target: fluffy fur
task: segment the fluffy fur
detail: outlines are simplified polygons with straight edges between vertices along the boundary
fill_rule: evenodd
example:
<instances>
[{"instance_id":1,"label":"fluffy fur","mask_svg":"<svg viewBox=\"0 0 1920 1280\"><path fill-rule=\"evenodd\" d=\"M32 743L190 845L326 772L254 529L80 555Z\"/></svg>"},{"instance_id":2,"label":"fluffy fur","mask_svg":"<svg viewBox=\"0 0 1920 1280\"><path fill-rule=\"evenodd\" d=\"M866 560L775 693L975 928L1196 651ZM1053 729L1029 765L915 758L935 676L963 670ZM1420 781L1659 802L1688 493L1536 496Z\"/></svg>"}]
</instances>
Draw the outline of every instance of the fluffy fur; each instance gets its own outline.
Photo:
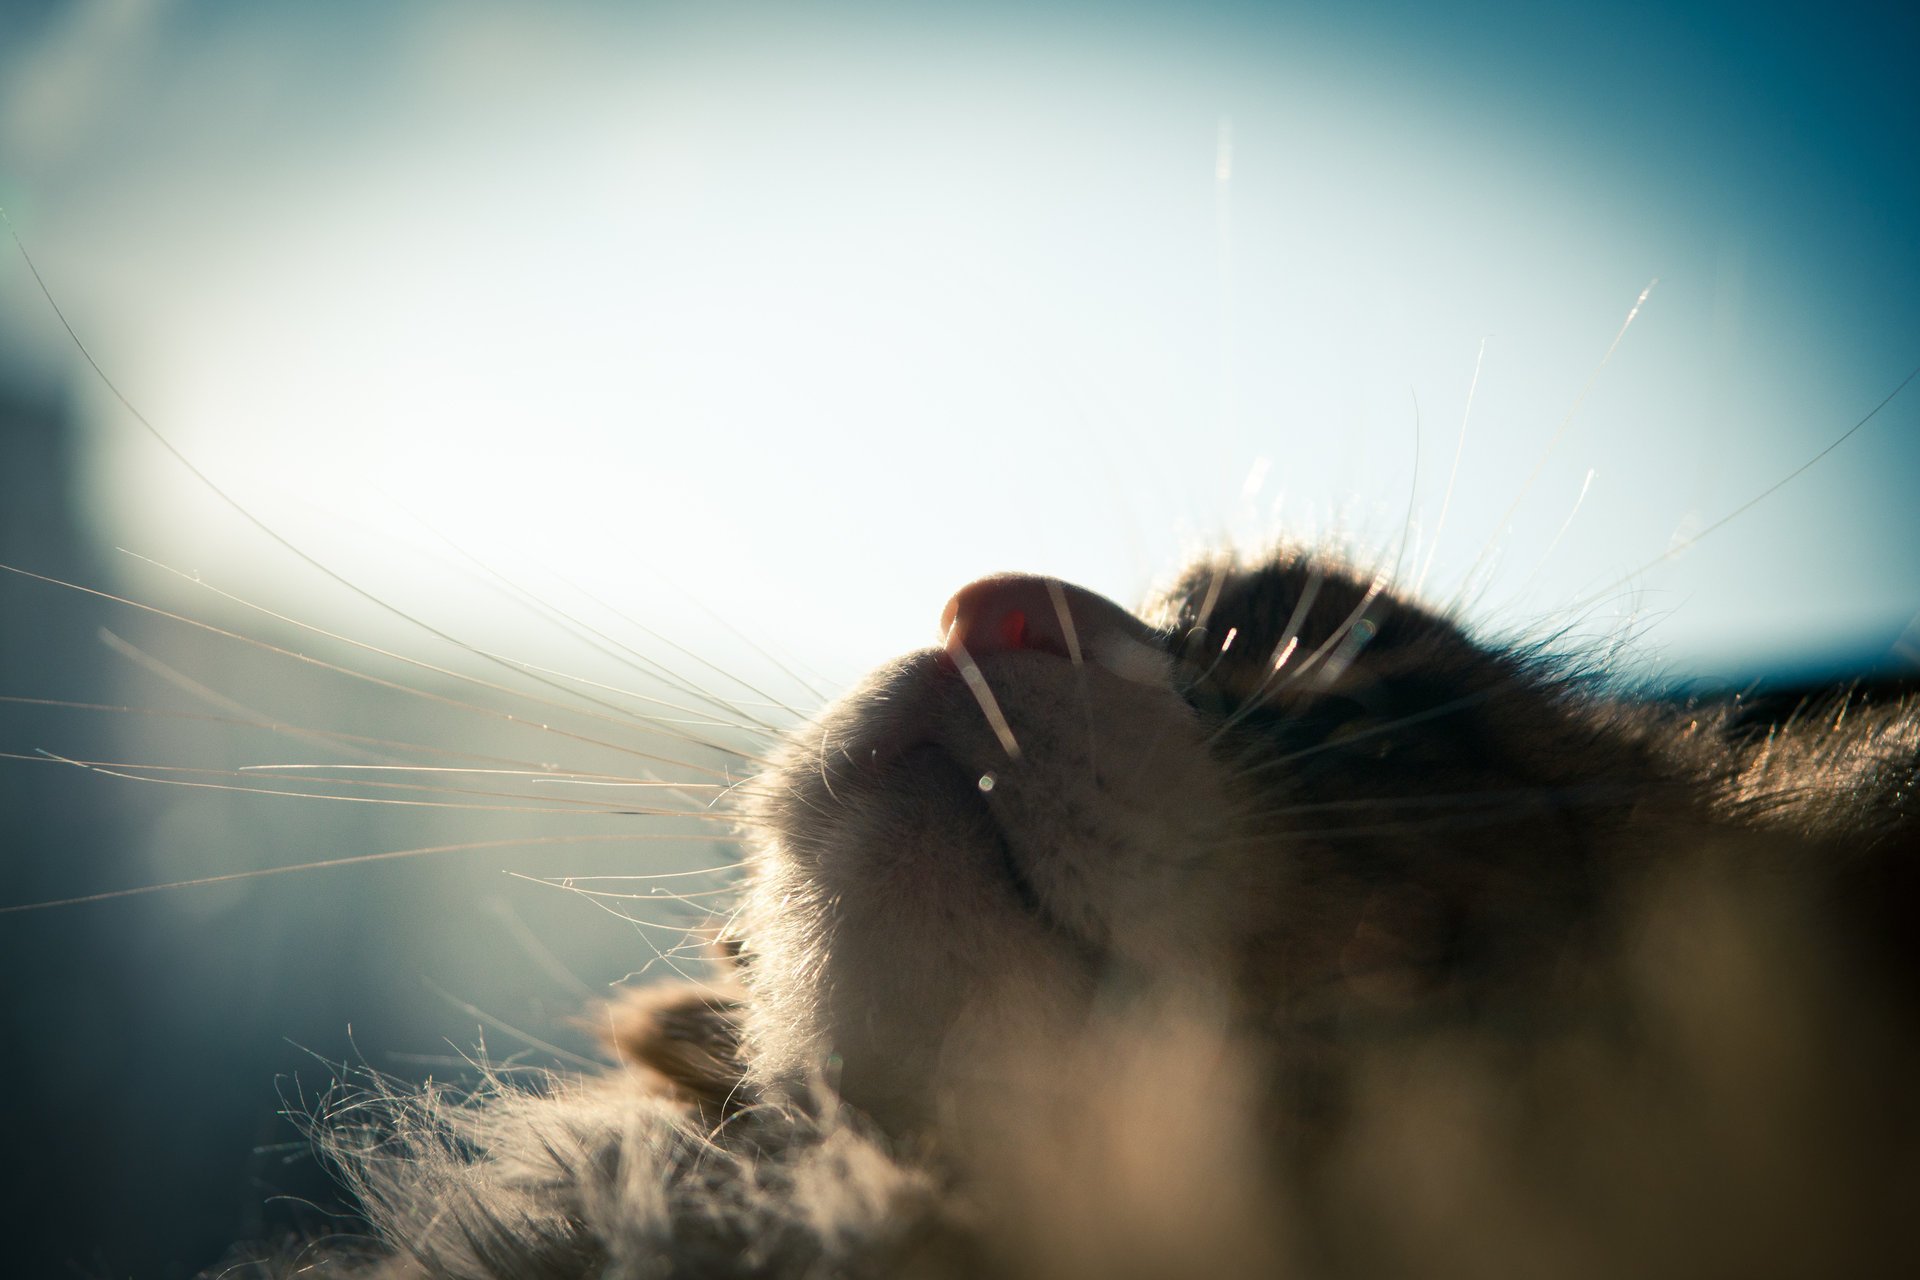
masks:
<instances>
[{"instance_id":1,"label":"fluffy fur","mask_svg":"<svg viewBox=\"0 0 1920 1280\"><path fill-rule=\"evenodd\" d=\"M316 1135L368 1215L374 1244L277 1254L248 1267L442 1277L823 1275L1870 1274L1919 1260L1912 821L1920 716L1911 697L1688 705L1613 697L1575 666L1474 642L1455 625L1324 557L1285 550L1256 563L1204 561L1138 617L1080 589L1042 579L987 579L956 596L946 645L892 663L791 739L744 814L756 846L727 985L636 994L609 1017L611 1068L598 1078L495 1079L471 1097L373 1084L317 1119Z\"/></svg>"}]
</instances>

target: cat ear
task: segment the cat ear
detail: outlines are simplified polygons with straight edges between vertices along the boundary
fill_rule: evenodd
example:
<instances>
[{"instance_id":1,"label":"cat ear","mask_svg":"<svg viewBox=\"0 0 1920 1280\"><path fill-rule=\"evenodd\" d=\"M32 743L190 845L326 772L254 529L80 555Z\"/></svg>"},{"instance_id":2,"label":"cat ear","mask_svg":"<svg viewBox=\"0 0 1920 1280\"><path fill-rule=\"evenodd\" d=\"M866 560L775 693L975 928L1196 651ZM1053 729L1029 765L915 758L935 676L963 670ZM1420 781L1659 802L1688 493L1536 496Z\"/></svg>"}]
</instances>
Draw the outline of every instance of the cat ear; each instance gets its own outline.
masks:
<instances>
[{"instance_id":1,"label":"cat ear","mask_svg":"<svg viewBox=\"0 0 1920 1280\"><path fill-rule=\"evenodd\" d=\"M734 986L685 983L650 986L625 992L606 1007L602 1031L605 1043L622 1065L647 1071L660 1079L667 1091L685 1099L716 1119L737 1111L753 1101L745 1086L740 1019L745 1003L744 993Z\"/></svg>"}]
</instances>

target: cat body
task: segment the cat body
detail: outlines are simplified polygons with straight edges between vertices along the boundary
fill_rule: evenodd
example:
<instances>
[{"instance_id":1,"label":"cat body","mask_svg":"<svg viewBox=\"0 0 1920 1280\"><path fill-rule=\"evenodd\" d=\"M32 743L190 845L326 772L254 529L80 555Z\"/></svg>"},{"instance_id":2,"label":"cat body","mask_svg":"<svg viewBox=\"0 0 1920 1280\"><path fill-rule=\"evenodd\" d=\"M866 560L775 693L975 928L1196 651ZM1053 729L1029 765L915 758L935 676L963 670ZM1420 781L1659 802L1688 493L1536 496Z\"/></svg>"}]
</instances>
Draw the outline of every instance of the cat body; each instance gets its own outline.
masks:
<instances>
[{"instance_id":1,"label":"cat body","mask_svg":"<svg viewBox=\"0 0 1920 1280\"><path fill-rule=\"evenodd\" d=\"M379 1247L325 1265L429 1276L1407 1274L1791 1274L1890 1266L1915 1256L1911 799L1920 753L1920 708L1910 696L1814 698L1791 707L1623 698L1573 658L1476 643L1453 622L1330 556L1286 548L1257 559L1205 558L1139 614L1050 578L1003 574L965 586L941 617L940 644L888 664L798 731L739 798L752 855L740 909L718 941L728 973L710 987L647 987L609 1008L606 1073L491 1085L468 1097L382 1086L316 1120L316 1131L369 1215Z\"/></svg>"}]
</instances>

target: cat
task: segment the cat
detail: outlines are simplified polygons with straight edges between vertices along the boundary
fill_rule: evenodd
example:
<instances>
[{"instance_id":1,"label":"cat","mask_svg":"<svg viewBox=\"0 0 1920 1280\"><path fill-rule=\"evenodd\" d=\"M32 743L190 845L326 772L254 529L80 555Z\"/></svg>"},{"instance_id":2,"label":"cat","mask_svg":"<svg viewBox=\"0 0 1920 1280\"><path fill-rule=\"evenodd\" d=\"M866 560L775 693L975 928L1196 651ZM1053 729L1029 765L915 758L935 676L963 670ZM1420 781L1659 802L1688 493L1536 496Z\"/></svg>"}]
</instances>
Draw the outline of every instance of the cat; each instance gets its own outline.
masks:
<instances>
[{"instance_id":1,"label":"cat","mask_svg":"<svg viewBox=\"0 0 1920 1280\"><path fill-rule=\"evenodd\" d=\"M533 1082L500 1075L470 1095L367 1078L310 1121L373 1228L363 1245L271 1249L211 1273L538 1277L677 1275L1869 1274L1918 1259L1914 785L1920 773L1920 698L1897 686L1756 699L1627 697L1581 655L1490 644L1333 553L1284 546L1255 557L1205 556L1137 613L1054 577L1000 573L963 586L942 611L936 644L887 664L787 738L766 769L734 797L751 853L739 910L710 939L719 974L711 983L644 987L601 1010L610 1067Z\"/></svg>"}]
</instances>

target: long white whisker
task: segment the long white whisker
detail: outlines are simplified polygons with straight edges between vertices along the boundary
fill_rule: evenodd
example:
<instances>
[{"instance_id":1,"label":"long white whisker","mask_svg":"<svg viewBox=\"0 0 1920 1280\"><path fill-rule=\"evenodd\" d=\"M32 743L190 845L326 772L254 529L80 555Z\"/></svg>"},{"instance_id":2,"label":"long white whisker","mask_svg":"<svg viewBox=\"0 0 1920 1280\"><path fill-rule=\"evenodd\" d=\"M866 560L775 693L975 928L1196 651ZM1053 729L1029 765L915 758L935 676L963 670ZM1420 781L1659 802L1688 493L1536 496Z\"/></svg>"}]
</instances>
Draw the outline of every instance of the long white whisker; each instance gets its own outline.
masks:
<instances>
[{"instance_id":1,"label":"long white whisker","mask_svg":"<svg viewBox=\"0 0 1920 1280\"><path fill-rule=\"evenodd\" d=\"M977 663L961 642L955 640L949 642L949 651L962 677L1010 760L1017 761L1022 758L1021 750L1008 722Z\"/></svg>"},{"instance_id":2,"label":"long white whisker","mask_svg":"<svg viewBox=\"0 0 1920 1280\"><path fill-rule=\"evenodd\" d=\"M1316 564L1273 650L1260 682L1247 696L1239 707L1218 726L1208 740L1214 743L1235 725L1264 705L1281 670L1287 666L1297 649L1302 628L1325 582L1325 570Z\"/></svg>"},{"instance_id":3,"label":"long white whisker","mask_svg":"<svg viewBox=\"0 0 1920 1280\"><path fill-rule=\"evenodd\" d=\"M1495 524L1493 532L1466 574L1466 580L1470 581L1504 536L1510 523L1582 409L1591 392L1659 281L1656 276L1640 291L1621 325L1563 416L1542 452L1506 510Z\"/></svg>"},{"instance_id":4,"label":"long white whisker","mask_svg":"<svg viewBox=\"0 0 1920 1280\"><path fill-rule=\"evenodd\" d=\"M278 723L256 710L192 678L145 652L102 626L98 633L102 642L112 651L154 677L203 703L232 713L233 722L254 725L348 755L370 760L381 759L378 755L343 741L339 737Z\"/></svg>"},{"instance_id":5,"label":"long white whisker","mask_svg":"<svg viewBox=\"0 0 1920 1280\"><path fill-rule=\"evenodd\" d=\"M1457 436L1455 449L1439 514L1430 539L1428 552L1413 585L1412 594L1417 598L1421 593L1437 552L1454 493L1472 409L1486 349L1487 340L1484 336L1480 341Z\"/></svg>"},{"instance_id":6,"label":"long white whisker","mask_svg":"<svg viewBox=\"0 0 1920 1280\"><path fill-rule=\"evenodd\" d=\"M423 846L264 868L257 868L28 903L0 906L0 915L39 911L227 883L451 853L462 853L498 849L586 843L706 842L707 838L657 833L627 833L623 834L569 835L507 838Z\"/></svg>"},{"instance_id":7,"label":"long white whisker","mask_svg":"<svg viewBox=\"0 0 1920 1280\"><path fill-rule=\"evenodd\" d=\"M1097 740L1080 639L1061 582L1047 577L1045 585L1067 648L1069 660L1074 672L1077 701L1081 709L1086 735L1086 746L1090 779L1097 785L1098 775Z\"/></svg>"},{"instance_id":8,"label":"long white whisker","mask_svg":"<svg viewBox=\"0 0 1920 1280\"><path fill-rule=\"evenodd\" d=\"M486 1025L503 1032L527 1045L580 1068L592 1071L602 1070L605 1064L560 1047L513 1026L491 1015L472 1003L459 999L429 979L422 978L423 985L436 995Z\"/></svg>"},{"instance_id":9,"label":"long white whisker","mask_svg":"<svg viewBox=\"0 0 1920 1280\"><path fill-rule=\"evenodd\" d=\"M242 607L348 647L542 708L562 711L622 728L633 729L636 717L600 699L585 696L541 676L533 675L534 682L603 709L597 712L475 676L362 641L249 601L193 575L122 547L122 552ZM653 729L658 734L726 755L761 762L751 755L677 730ZM317 666L423 696L437 696L305 655L295 654ZM513 662L464 642L455 642L462 650L512 670ZM661 758L609 742L583 738L587 742L657 761ZM525 724L520 717L471 704L460 704ZM578 736L544 723L541 728L568 736ZM280 651L278 647L257 642L270 651ZM641 717L640 723L653 723Z\"/></svg>"},{"instance_id":10,"label":"long white whisker","mask_svg":"<svg viewBox=\"0 0 1920 1280\"><path fill-rule=\"evenodd\" d=\"M1305 659L1294 667L1287 678L1290 682L1299 680L1336 648L1361 621L1386 587L1385 577L1374 577L1361 600L1319 646Z\"/></svg>"},{"instance_id":11,"label":"long white whisker","mask_svg":"<svg viewBox=\"0 0 1920 1280\"><path fill-rule=\"evenodd\" d=\"M487 805L464 801L438 801L348 794L201 780L207 778L245 778L248 770L82 760L43 750L36 755L0 752L0 759L37 760L73 767L105 777L193 790L208 790L345 803L490 812L565 814L601 814L611 816L685 817L703 821L731 821L731 817L702 806L691 809L645 809L617 802L361 780L354 784L368 789L423 790L439 795L466 795L487 798L531 800L536 804ZM295 776L289 781L323 783L333 780Z\"/></svg>"},{"instance_id":12,"label":"long white whisker","mask_svg":"<svg viewBox=\"0 0 1920 1280\"><path fill-rule=\"evenodd\" d=\"M749 725L763 732L778 734L778 728L743 712L737 705L704 689L622 641L549 602L482 560L416 513L413 518L455 553L517 600L566 633L579 637L583 633L592 639L596 649L675 688L727 714L740 715L746 723L731 726L746 729ZM674 643L617 610L609 609L616 617L664 643ZM627 695L692 714L690 709L628 691L621 691ZM595 597L564 576L561 581L590 600ZM798 713L782 705L781 709L798 717ZM750 692L759 692L743 682Z\"/></svg>"},{"instance_id":13,"label":"long white whisker","mask_svg":"<svg viewBox=\"0 0 1920 1280\"><path fill-rule=\"evenodd\" d=\"M653 779L632 779L606 775L551 771L531 768L515 769L389 764L275 763L239 766L234 772L243 773L286 771L340 772L392 772L396 773L494 776L553 782L572 786L653 789L680 791L708 790L719 791L726 789L726 783L685 783Z\"/></svg>"},{"instance_id":14,"label":"long white whisker","mask_svg":"<svg viewBox=\"0 0 1920 1280\"><path fill-rule=\"evenodd\" d=\"M528 727L637 758L716 776L726 776L726 770L660 756L544 723L535 723L515 714L405 684L336 664L168 610L95 588L86 587L11 565L0 564L0 571L88 595L169 620L197 630L375 686L484 717ZM401 663L439 672L463 683L476 685L512 696L532 697L479 679L443 669L340 637L340 643L388 656ZM286 617L285 622L325 635L332 634ZM279 617L270 610L248 605L262 613ZM577 714L591 714L564 707Z\"/></svg>"},{"instance_id":15,"label":"long white whisker","mask_svg":"<svg viewBox=\"0 0 1920 1280\"><path fill-rule=\"evenodd\" d=\"M1582 610L1651 569L1683 554L1701 541L1732 522L1797 478L1841 446L1870 423L1920 375L1918 364L1884 397L1863 416L1818 452L1785 476L1739 506L1643 564L1569 607Z\"/></svg>"}]
</instances>

